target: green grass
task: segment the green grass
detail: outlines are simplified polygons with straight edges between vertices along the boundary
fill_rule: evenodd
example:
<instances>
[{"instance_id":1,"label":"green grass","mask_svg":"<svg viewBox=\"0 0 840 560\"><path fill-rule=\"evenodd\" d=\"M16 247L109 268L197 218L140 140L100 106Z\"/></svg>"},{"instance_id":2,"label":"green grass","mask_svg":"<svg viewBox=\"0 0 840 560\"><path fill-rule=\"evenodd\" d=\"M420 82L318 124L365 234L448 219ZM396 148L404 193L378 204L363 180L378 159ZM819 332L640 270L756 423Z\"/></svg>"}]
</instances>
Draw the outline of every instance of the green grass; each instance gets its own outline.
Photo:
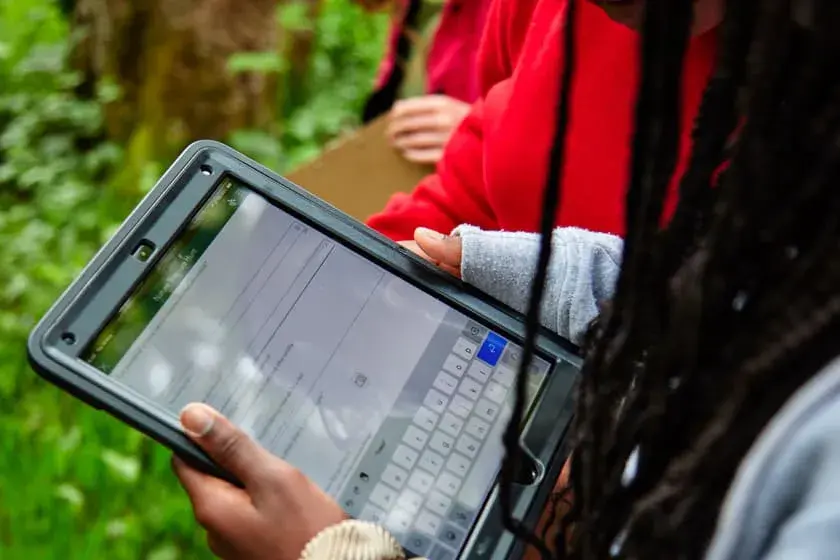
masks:
<instances>
[{"instance_id":1,"label":"green grass","mask_svg":"<svg viewBox=\"0 0 840 560\"><path fill-rule=\"evenodd\" d=\"M67 68L68 30L53 0L0 1L0 560L88 558L166 560L209 557L202 534L192 518L187 501L171 473L169 452L113 419L78 402L37 377L26 364L25 343L28 331L143 193L151 177L138 177L132 196L117 195L109 186L125 155L121 146L102 142L80 152L79 141L97 138L102 129L102 101L80 101L71 94L78 77ZM324 142L352 122L372 78L383 39L384 19L372 19L342 0L328 0L316 30L319 38L306 103L282 108L286 125L280 137L268 137L260 131L243 131L234 137L244 150L272 165L288 165L317 151ZM148 162L150 170L159 168L167 162Z\"/></svg>"},{"instance_id":2,"label":"green grass","mask_svg":"<svg viewBox=\"0 0 840 560\"><path fill-rule=\"evenodd\" d=\"M78 558L178 558L181 552L190 552L189 557L204 557L202 538L190 517L188 504L170 472L168 453L146 439L103 414L82 406L58 391L37 382L31 384L24 397L13 409L15 417L3 416L0 432L0 471L3 477L3 489L1 494L3 558L16 559L73 557Z\"/></svg>"}]
</instances>

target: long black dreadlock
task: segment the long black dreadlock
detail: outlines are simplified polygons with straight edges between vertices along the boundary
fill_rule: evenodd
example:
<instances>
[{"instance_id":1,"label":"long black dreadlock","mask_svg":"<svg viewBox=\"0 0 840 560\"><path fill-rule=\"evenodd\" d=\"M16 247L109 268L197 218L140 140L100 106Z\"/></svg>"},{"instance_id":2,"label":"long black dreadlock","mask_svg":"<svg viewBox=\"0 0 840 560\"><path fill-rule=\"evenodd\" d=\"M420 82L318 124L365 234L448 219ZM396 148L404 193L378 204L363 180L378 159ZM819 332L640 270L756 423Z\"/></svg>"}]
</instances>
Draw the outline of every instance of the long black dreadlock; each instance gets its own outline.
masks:
<instances>
[{"instance_id":1,"label":"long black dreadlock","mask_svg":"<svg viewBox=\"0 0 840 560\"><path fill-rule=\"evenodd\" d=\"M536 338L540 323L540 306L543 296L551 253L551 235L560 196L558 187L564 163L566 131L569 124L572 77L574 73L575 51L574 21L576 13L576 2L571 0L566 4L564 40L562 46L564 61L556 111L557 123L555 137L549 156L549 166L544 189L543 212L539 231L543 232L534 281L531 286L530 301L525 323L526 333L521 362L515 385L515 400L511 418L503 436L505 454L500 473L500 503L505 528L520 539L537 548L543 557L551 556L549 550L540 539L512 515L512 490L515 477L520 467L521 449L519 443L520 434L519 429L524 419L527 383L526 379L534 354Z\"/></svg>"},{"instance_id":2,"label":"long black dreadlock","mask_svg":"<svg viewBox=\"0 0 840 560\"><path fill-rule=\"evenodd\" d=\"M791 395L838 353L834 343L840 331L840 191L840 82L840 4L835 0L814 0L807 31L794 22L792 0L727 0L717 64L698 112L689 164L680 182L680 200L668 227L661 228L664 197L675 167L679 138L681 69L691 29L692 0L647 0L643 19L640 82L627 203L623 266L613 299L597 323L582 374L575 421L572 473L573 507L565 521L575 523L571 540L560 530L554 548L562 558L699 558L705 553L723 499L739 463L765 425ZM567 18L566 59L541 230L543 240L529 309L526 348L519 380L521 386L532 351L539 302L546 275L567 124L573 18ZM517 390L517 410L505 439L507 452L502 489L509 489L524 398L522 387ZM505 509L508 525L520 535L527 532L510 518L509 502Z\"/></svg>"}]
</instances>

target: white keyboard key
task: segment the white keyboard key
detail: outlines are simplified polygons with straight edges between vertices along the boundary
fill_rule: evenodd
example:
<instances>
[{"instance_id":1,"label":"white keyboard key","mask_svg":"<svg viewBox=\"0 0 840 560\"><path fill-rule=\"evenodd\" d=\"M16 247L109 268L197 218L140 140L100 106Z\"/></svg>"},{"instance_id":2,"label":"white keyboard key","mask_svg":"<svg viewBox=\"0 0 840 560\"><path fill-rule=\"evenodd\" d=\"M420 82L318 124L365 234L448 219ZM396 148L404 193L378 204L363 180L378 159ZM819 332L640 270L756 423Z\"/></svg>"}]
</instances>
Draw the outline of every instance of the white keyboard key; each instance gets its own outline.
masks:
<instances>
[{"instance_id":1,"label":"white keyboard key","mask_svg":"<svg viewBox=\"0 0 840 560\"><path fill-rule=\"evenodd\" d=\"M382 483L378 483L372 492L370 498L370 502L386 511L391 509L395 504L397 497L397 493L393 490Z\"/></svg>"},{"instance_id":2,"label":"white keyboard key","mask_svg":"<svg viewBox=\"0 0 840 560\"><path fill-rule=\"evenodd\" d=\"M493 426L487 437L478 457L474 461L469 476L470 484L464 484L458 496L458 502L467 510L479 510L486 499L486 489L498 475L499 467L504 456L504 445L502 437L511 414L511 407L506 405L499 415L499 419Z\"/></svg>"},{"instance_id":3,"label":"white keyboard key","mask_svg":"<svg viewBox=\"0 0 840 560\"><path fill-rule=\"evenodd\" d=\"M442 519L428 511L423 511L418 516L414 526L416 530L434 537L440 529Z\"/></svg>"},{"instance_id":4,"label":"white keyboard key","mask_svg":"<svg viewBox=\"0 0 840 560\"><path fill-rule=\"evenodd\" d=\"M516 378L516 371L510 367L502 364L498 366L492 379L507 388L512 386Z\"/></svg>"},{"instance_id":5,"label":"white keyboard key","mask_svg":"<svg viewBox=\"0 0 840 560\"><path fill-rule=\"evenodd\" d=\"M362 511L359 517L360 520L378 524L383 524L387 517L386 512L372 505L367 505Z\"/></svg>"},{"instance_id":6,"label":"white keyboard key","mask_svg":"<svg viewBox=\"0 0 840 560\"><path fill-rule=\"evenodd\" d=\"M469 459L458 453L452 453L446 464L446 468L461 477L465 477L469 471L471 464Z\"/></svg>"},{"instance_id":7,"label":"white keyboard key","mask_svg":"<svg viewBox=\"0 0 840 560\"><path fill-rule=\"evenodd\" d=\"M473 402L460 395L455 395L450 403L449 410L454 414L462 418L467 418L472 410Z\"/></svg>"},{"instance_id":8,"label":"white keyboard key","mask_svg":"<svg viewBox=\"0 0 840 560\"><path fill-rule=\"evenodd\" d=\"M435 490L429 494L429 498L426 504L427 508L434 513L442 517L446 516L452 503L451 499L440 492Z\"/></svg>"},{"instance_id":9,"label":"white keyboard key","mask_svg":"<svg viewBox=\"0 0 840 560\"><path fill-rule=\"evenodd\" d=\"M430 450L426 450L422 455L419 462L419 466L427 470L436 476L439 473L444 463L444 458L440 455Z\"/></svg>"},{"instance_id":10,"label":"white keyboard key","mask_svg":"<svg viewBox=\"0 0 840 560\"><path fill-rule=\"evenodd\" d=\"M480 448L480 442L474 438L466 434L461 436L456 444L456 450L471 458L475 458Z\"/></svg>"},{"instance_id":11,"label":"white keyboard key","mask_svg":"<svg viewBox=\"0 0 840 560\"><path fill-rule=\"evenodd\" d=\"M459 381L454 377L445 372L441 371L436 378L433 384L433 386L442 392L447 395L452 395L455 391Z\"/></svg>"},{"instance_id":12,"label":"white keyboard key","mask_svg":"<svg viewBox=\"0 0 840 560\"><path fill-rule=\"evenodd\" d=\"M436 484L436 488L445 494L451 497L455 496L460 488L461 484L461 479L448 471L444 471L439 477Z\"/></svg>"},{"instance_id":13,"label":"white keyboard key","mask_svg":"<svg viewBox=\"0 0 840 560\"><path fill-rule=\"evenodd\" d=\"M507 390L501 385L492 381L488 385L485 391L485 397L497 404L502 404L504 401L507 394Z\"/></svg>"},{"instance_id":14,"label":"white keyboard key","mask_svg":"<svg viewBox=\"0 0 840 560\"><path fill-rule=\"evenodd\" d=\"M482 383L486 383L492 373L492 369L489 365L476 361L471 364L467 372L468 375L473 378Z\"/></svg>"},{"instance_id":15,"label":"white keyboard key","mask_svg":"<svg viewBox=\"0 0 840 560\"><path fill-rule=\"evenodd\" d=\"M444 432L454 437L457 437L464 425L464 421L450 413L446 411L441 421L439 429Z\"/></svg>"},{"instance_id":16,"label":"white keyboard key","mask_svg":"<svg viewBox=\"0 0 840 560\"><path fill-rule=\"evenodd\" d=\"M431 474L421 470L416 470L411 475L408 483L409 487L423 494L427 494L432 487L433 486L434 478Z\"/></svg>"},{"instance_id":17,"label":"white keyboard key","mask_svg":"<svg viewBox=\"0 0 840 560\"><path fill-rule=\"evenodd\" d=\"M454 439L440 432L436 432L432 437L429 444L429 448L445 456L451 452L454 443Z\"/></svg>"},{"instance_id":18,"label":"white keyboard key","mask_svg":"<svg viewBox=\"0 0 840 560\"><path fill-rule=\"evenodd\" d=\"M456 341L453 352L468 361L474 357L477 349L477 344L470 341L465 338L461 337Z\"/></svg>"},{"instance_id":19,"label":"white keyboard key","mask_svg":"<svg viewBox=\"0 0 840 560\"><path fill-rule=\"evenodd\" d=\"M474 401L478 399L481 393L482 386L475 381L469 378L465 378L462 382L459 388L459 393L465 396Z\"/></svg>"},{"instance_id":20,"label":"white keyboard key","mask_svg":"<svg viewBox=\"0 0 840 560\"><path fill-rule=\"evenodd\" d=\"M444 363L443 369L459 378L465 373L467 366L467 362L466 362L455 355L450 355Z\"/></svg>"},{"instance_id":21,"label":"white keyboard key","mask_svg":"<svg viewBox=\"0 0 840 560\"><path fill-rule=\"evenodd\" d=\"M419 451L423 449L428 439L428 434L413 425L408 427L404 436L403 437L403 441L408 445Z\"/></svg>"},{"instance_id":22,"label":"white keyboard key","mask_svg":"<svg viewBox=\"0 0 840 560\"><path fill-rule=\"evenodd\" d=\"M492 424L498 416L499 412L499 406L485 399L481 399L476 405L475 414Z\"/></svg>"},{"instance_id":23,"label":"white keyboard key","mask_svg":"<svg viewBox=\"0 0 840 560\"><path fill-rule=\"evenodd\" d=\"M392 458L393 463L408 470L411 470L416 462L419 456L417 452L404 445L399 444Z\"/></svg>"},{"instance_id":24,"label":"white keyboard key","mask_svg":"<svg viewBox=\"0 0 840 560\"><path fill-rule=\"evenodd\" d=\"M469 321L463 330L463 334L469 338L479 343L484 340L488 332L486 328L472 321Z\"/></svg>"},{"instance_id":25,"label":"white keyboard key","mask_svg":"<svg viewBox=\"0 0 840 560\"><path fill-rule=\"evenodd\" d=\"M397 489L401 489L407 479L409 473L393 464L390 464L386 466L381 477L382 481Z\"/></svg>"},{"instance_id":26,"label":"white keyboard key","mask_svg":"<svg viewBox=\"0 0 840 560\"><path fill-rule=\"evenodd\" d=\"M514 346L508 345L505 353L502 358L502 361L511 365L516 369L520 366L521 356L522 352L521 348Z\"/></svg>"},{"instance_id":27,"label":"white keyboard key","mask_svg":"<svg viewBox=\"0 0 840 560\"><path fill-rule=\"evenodd\" d=\"M396 508L389 515L385 525L388 530L396 535L407 533L411 526L414 516L413 514L401 508Z\"/></svg>"},{"instance_id":28,"label":"white keyboard key","mask_svg":"<svg viewBox=\"0 0 840 560\"><path fill-rule=\"evenodd\" d=\"M472 417L467 423L465 430L467 433L482 441L490 429L490 424L476 417Z\"/></svg>"},{"instance_id":29,"label":"white keyboard key","mask_svg":"<svg viewBox=\"0 0 840 560\"><path fill-rule=\"evenodd\" d=\"M425 407L421 406L415 415L413 420L414 424L429 432L433 431L436 425L439 415Z\"/></svg>"},{"instance_id":30,"label":"white keyboard key","mask_svg":"<svg viewBox=\"0 0 840 560\"><path fill-rule=\"evenodd\" d=\"M454 548L459 548L464 538L464 532L458 527L447 523L442 530L440 536L440 541L444 544Z\"/></svg>"},{"instance_id":31,"label":"white keyboard key","mask_svg":"<svg viewBox=\"0 0 840 560\"><path fill-rule=\"evenodd\" d=\"M417 558L427 558L432 557L436 560L447 560L447 558L439 558L439 556L433 556L429 555L431 547L435 544L435 549L440 548L434 542L433 537L423 534L413 529L410 534L402 539L406 546L413 552L418 555Z\"/></svg>"},{"instance_id":32,"label":"white keyboard key","mask_svg":"<svg viewBox=\"0 0 840 560\"><path fill-rule=\"evenodd\" d=\"M423 497L419 494L407 488L400 496L397 501L397 507L407 511L413 514L419 511L423 502Z\"/></svg>"},{"instance_id":33,"label":"white keyboard key","mask_svg":"<svg viewBox=\"0 0 840 560\"><path fill-rule=\"evenodd\" d=\"M448 399L440 392L434 389L430 389L423 402L424 405L436 413L442 413L445 409L448 403Z\"/></svg>"}]
</instances>

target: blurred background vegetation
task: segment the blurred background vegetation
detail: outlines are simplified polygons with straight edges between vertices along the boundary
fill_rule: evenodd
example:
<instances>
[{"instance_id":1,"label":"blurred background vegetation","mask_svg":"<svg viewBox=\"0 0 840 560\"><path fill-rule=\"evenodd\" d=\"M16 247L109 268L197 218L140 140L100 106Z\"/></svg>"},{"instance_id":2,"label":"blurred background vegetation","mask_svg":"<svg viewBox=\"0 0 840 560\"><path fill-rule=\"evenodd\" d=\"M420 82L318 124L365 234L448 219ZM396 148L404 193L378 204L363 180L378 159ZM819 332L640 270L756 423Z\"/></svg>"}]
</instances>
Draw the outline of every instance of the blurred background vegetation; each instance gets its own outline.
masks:
<instances>
[{"instance_id":1,"label":"blurred background vegetation","mask_svg":"<svg viewBox=\"0 0 840 560\"><path fill-rule=\"evenodd\" d=\"M282 173L316 154L324 143L355 124L384 45L388 15L371 16L345 0L0 0L0 560L71 558L167 560L210 557L169 468L169 453L107 416L82 405L39 379L27 366L24 348L27 331L187 142L203 136L223 140Z\"/></svg>"}]
</instances>

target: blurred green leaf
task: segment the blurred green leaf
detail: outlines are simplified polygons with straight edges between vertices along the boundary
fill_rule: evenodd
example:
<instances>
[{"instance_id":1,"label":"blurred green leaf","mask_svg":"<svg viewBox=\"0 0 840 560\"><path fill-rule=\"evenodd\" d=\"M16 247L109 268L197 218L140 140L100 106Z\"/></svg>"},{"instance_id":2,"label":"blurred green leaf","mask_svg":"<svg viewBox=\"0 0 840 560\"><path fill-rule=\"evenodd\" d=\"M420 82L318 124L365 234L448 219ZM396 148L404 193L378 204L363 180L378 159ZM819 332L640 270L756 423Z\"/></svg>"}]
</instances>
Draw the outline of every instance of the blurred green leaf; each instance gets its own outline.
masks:
<instances>
[{"instance_id":1,"label":"blurred green leaf","mask_svg":"<svg viewBox=\"0 0 840 560\"><path fill-rule=\"evenodd\" d=\"M270 168L281 169L284 163L284 158L281 145L270 133L258 130L239 130L232 134L229 141L231 146L240 151L247 154L257 161Z\"/></svg>"},{"instance_id":2,"label":"blurred green leaf","mask_svg":"<svg viewBox=\"0 0 840 560\"><path fill-rule=\"evenodd\" d=\"M116 519L109 521L106 527L106 533L109 538L115 539L124 537L128 533L130 524L124 519Z\"/></svg>"},{"instance_id":3,"label":"blurred green leaf","mask_svg":"<svg viewBox=\"0 0 840 560\"><path fill-rule=\"evenodd\" d=\"M120 454L113 450L105 449L102 454L102 460L110 469L114 473L127 482L132 483L137 481L140 471L140 465L136 458Z\"/></svg>"},{"instance_id":4,"label":"blurred green leaf","mask_svg":"<svg viewBox=\"0 0 840 560\"><path fill-rule=\"evenodd\" d=\"M178 548L173 544L167 544L153 550L148 556L146 560L177 560L180 556Z\"/></svg>"},{"instance_id":5,"label":"blurred green leaf","mask_svg":"<svg viewBox=\"0 0 840 560\"><path fill-rule=\"evenodd\" d=\"M56 490L57 497L67 502L75 511L80 511L84 504L84 496L78 488L69 484L60 484Z\"/></svg>"},{"instance_id":6,"label":"blurred green leaf","mask_svg":"<svg viewBox=\"0 0 840 560\"><path fill-rule=\"evenodd\" d=\"M113 102L120 98L121 92L119 85L111 79L105 79L98 84L97 91L97 96L100 102L105 104Z\"/></svg>"},{"instance_id":7,"label":"blurred green leaf","mask_svg":"<svg viewBox=\"0 0 840 560\"><path fill-rule=\"evenodd\" d=\"M228 69L234 73L250 72L265 73L280 73L285 67L284 61L279 54L270 52L242 52L231 56L228 61Z\"/></svg>"},{"instance_id":8,"label":"blurred green leaf","mask_svg":"<svg viewBox=\"0 0 840 560\"><path fill-rule=\"evenodd\" d=\"M314 23L309 19L308 8L305 3L298 0L290 3L280 5L278 8L278 20L281 27L288 31L308 31L314 29Z\"/></svg>"}]
</instances>

